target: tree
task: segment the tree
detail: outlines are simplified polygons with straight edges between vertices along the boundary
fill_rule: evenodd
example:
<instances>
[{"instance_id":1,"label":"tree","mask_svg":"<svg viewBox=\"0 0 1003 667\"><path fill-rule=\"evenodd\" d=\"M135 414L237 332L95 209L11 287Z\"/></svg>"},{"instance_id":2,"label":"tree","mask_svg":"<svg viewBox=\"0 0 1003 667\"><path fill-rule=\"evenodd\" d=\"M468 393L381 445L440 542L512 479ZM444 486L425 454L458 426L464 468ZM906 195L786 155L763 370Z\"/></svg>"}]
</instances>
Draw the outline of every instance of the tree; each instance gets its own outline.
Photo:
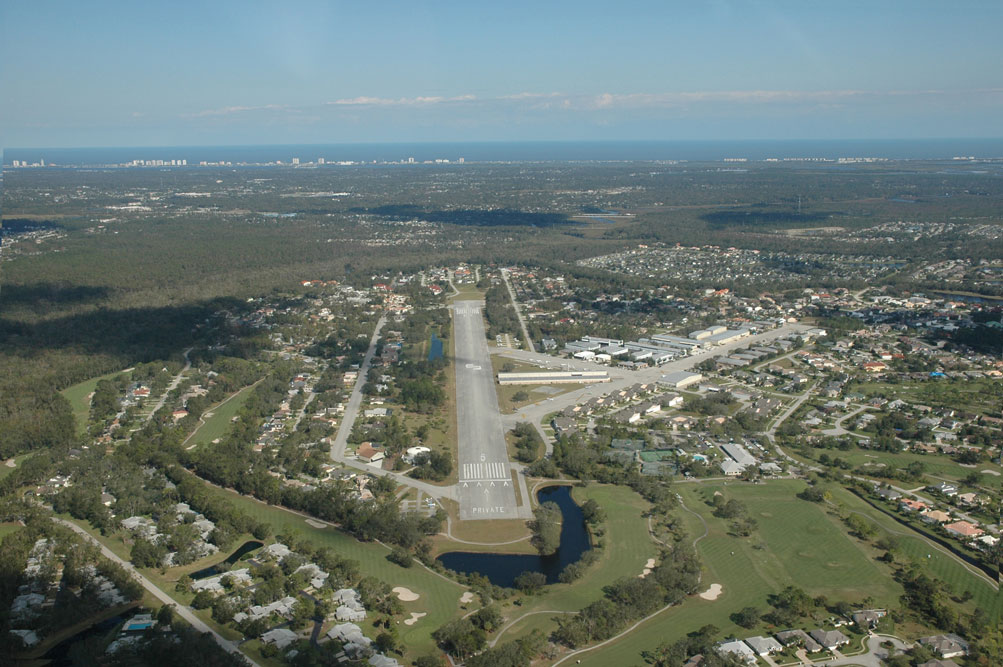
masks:
<instances>
[{"instance_id":1,"label":"tree","mask_svg":"<svg viewBox=\"0 0 1003 667\"><path fill-rule=\"evenodd\" d=\"M165 604L161 606L158 611L157 618L158 625L165 628L170 626L174 618L174 605Z\"/></svg>"},{"instance_id":2,"label":"tree","mask_svg":"<svg viewBox=\"0 0 1003 667\"><path fill-rule=\"evenodd\" d=\"M533 535L531 542L537 549L541 555L547 556L556 552L560 545L562 513L558 505L549 501L542 504L534 510L534 520L529 522Z\"/></svg>"},{"instance_id":3,"label":"tree","mask_svg":"<svg viewBox=\"0 0 1003 667\"><path fill-rule=\"evenodd\" d=\"M750 629L754 627L760 622L761 616L760 610L755 607L748 606L731 615L731 620L743 628Z\"/></svg>"},{"instance_id":4,"label":"tree","mask_svg":"<svg viewBox=\"0 0 1003 667\"><path fill-rule=\"evenodd\" d=\"M501 614L497 607L493 605L489 605L482 608L472 615L471 620L473 624L486 632L492 632L500 626L503 619Z\"/></svg>"},{"instance_id":5,"label":"tree","mask_svg":"<svg viewBox=\"0 0 1003 667\"><path fill-rule=\"evenodd\" d=\"M515 587L527 594L533 594L541 589L546 583L546 577L543 573L536 571L525 571L516 577L514 581Z\"/></svg>"},{"instance_id":6,"label":"tree","mask_svg":"<svg viewBox=\"0 0 1003 667\"><path fill-rule=\"evenodd\" d=\"M398 642L394 635L385 631L378 634L374 641L375 646L377 651L384 654L395 653L399 652Z\"/></svg>"}]
</instances>

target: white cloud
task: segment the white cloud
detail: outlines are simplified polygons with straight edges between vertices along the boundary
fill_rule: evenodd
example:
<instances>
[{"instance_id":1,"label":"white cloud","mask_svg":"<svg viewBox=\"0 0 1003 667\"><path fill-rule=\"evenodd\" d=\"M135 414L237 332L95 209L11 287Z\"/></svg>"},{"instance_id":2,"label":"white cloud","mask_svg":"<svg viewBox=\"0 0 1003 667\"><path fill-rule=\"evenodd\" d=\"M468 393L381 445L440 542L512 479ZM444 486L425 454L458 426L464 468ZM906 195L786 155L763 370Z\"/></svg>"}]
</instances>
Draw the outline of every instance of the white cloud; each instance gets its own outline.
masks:
<instances>
[{"instance_id":1,"label":"white cloud","mask_svg":"<svg viewBox=\"0 0 1003 667\"><path fill-rule=\"evenodd\" d=\"M361 96L337 99L320 105L302 106L283 104L271 104L256 106L231 106L197 112L187 117L222 117L261 112L274 112L288 114L317 113L326 109L328 114L338 109L363 108L382 108L390 110L397 108L425 109L471 106L486 110L559 109L569 112L582 111L683 109L703 105L803 105L826 106L850 104L854 101L871 102L909 97L947 100L960 97L970 100L978 99L994 103L1003 102L1003 88L959 90L887 90L883 91L847 89L835 90L745 90L570 94L558 92L522 92L484 98L473 94L449 96L434 95L407 97Z\"/></svg>"}]
</instances>

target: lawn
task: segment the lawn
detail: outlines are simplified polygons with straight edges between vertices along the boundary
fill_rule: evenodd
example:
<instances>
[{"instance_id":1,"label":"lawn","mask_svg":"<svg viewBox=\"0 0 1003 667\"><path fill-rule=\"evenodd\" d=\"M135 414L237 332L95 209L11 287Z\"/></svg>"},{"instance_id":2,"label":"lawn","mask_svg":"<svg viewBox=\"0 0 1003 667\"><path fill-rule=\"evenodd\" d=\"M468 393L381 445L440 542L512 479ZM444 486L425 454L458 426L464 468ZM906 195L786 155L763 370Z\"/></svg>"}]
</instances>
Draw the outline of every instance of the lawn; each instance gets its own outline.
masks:
<instances>
[{"instance_id":1,"label":"lawn","mask_svg":"<svg viewBox=\"0 0 1003 667\"><path fill-rule=\"evenodd\" d=\"M855 448L847 452L837 451L829 452L832 457L840 456L854 466L883 463L893 469L902 469L915 462L921 463L924 467L926 474L935 478L944 478L954 482L960 481L974 471L989 470L1001 472L1003 468L991 463L984 463L971 467L963 467L948 456L940 454L928 454L909 452L886 452ZM989 474L981 474L979 483L984 486L999 489L1003 483L1003 477ZM910 489L913 485L906 484Z\"/></svg>"},{"instance_id":2,"label":"lawn","mask_svg":"<svg viewBox=\"0 0 1003 667\"><path fill-rule=\"evenodd\" d=\"M435 649L430 633L456 615L460 608L459 599L465 589L459 584L427 569L417 563L410 568L403 568L386 560L389 549L377 543L364 543L332 527L317 528L306 523L306 517L237 494L206 485L210 490L223 495L237 507L260 521L268 522L276 536L292 532L320 547L330 548L344 556L358 561L362 574L376 577L393 586L405 586L421 596L418 601L404 603L406 612L426 612L428 616L423 617L413 626L398 625L398 636L402 644L408 647L410 656L422 655Z\"/></svg>"},{"instance_id":3,"label":"lawn","mask_svg":"<svg viewBox=\"0 0 1003 667\"><path fill-rule=\"evenodd\" d=\"M20 524L14 523L0 523L0 541L2 541L6 536L15 532L22 527Z\"/></svg>"},{"instance_id":4,"label":"lawn","mask_svg":"<svg viewBox=\"0 0 1003 667\"><path fill-rule=\"evenodd\" d=\"M901 553L925 570L929 575L942 580L953 593L960 594L967 590L971 591L974 596L971 603L963 607L969 614L976 607L980 607L989 613L998 616L1003 610L1003 597L981 579L966 569L962 564L905 527L843 488L833 488L833 500L850 510L864 514L869 518L882 530L896 539Z\"/></svg>"},{"instance_id":5,"label":"lawn","mask_svg":"<svg viewBox=\"0 0 1003 667\"><path fill-rule=\"evenodd\" d=\"M676 486L688 508L700 514L707 523L709 534L698 543L698 551L704 564L703 588L719 582L723 590L717 600L709 601L693 597L650 620L620 641L581 656L582 664L599 665L615 663L625 665L643 664L641 651L652 650L662 643L674 641L706 624L718 626L721 638L733 633L740 637L758 634L763 628L746 630L733 623L729 615L749 605L767 610L767 596L789 585L800 586L813 595L858 602L871 595L878 605L896 605L901 590L882 565L874 561L866 548L844 534L842 527L818 506L795 498L794 494L804 486L802 482L772 481L767 484L709 483ZM711 497L716 490L743 502L760 526L751 538L738 538L728 535L728 522L714 517L704 499ZM692 538L700 537L704 529L698 517L680 510L679 514Z\"/></svg>"},{"instance_id":6,"label":"lawn","mask_svg":"<svg viewBox=\"0 0 1003 667\"><path fill-rule=\"evenodd\" d=\"M60 392L70 402L75 422L79 433L85 433L89 422L90 400L90 394L94 392L98 382L104 379L110 379L120 374L130 372L131 368L122 371L118 371L84 381L68 387Z\"/></svg>"},{"instance_id":7,"label":"lawn","mask_svg":"<svg viewBox=\"0 0 1003 667\"><path fill-rule=\"evenodd\" d=\"M207 445L218 438L222 438L225 434L231 423L232 418L235 417L250 395L253 385L245 387L218 404L212 407L203 414L205 421L186 439L187 446ZM211 413L211 416L204 416Z\"/></svg>"},{"instance_id":8,"label":"lawn","mask_svg":"<svg viewBox=\"0 0 1003 667\"><path fill-rule=\"evenodd\" d=\"M13 457L13 461L14 465L7 465L5 461L0 460L0 480L1 480L10 474L28 458L34 454L34 452L30 452Z\"/></svg>"},{"instance_id":9,"label":"lawn","mask_svg":"<svg viewBox=\"0 0 1003 667\"><path fill-rule=\"evenodd\" d=\"M585 487L576 487L572 495L579 504L593 498L606 510L605 535L600 538L603 545L599 562L590 569L583 578L571 584L556 584L549 586L540 594L528 597L519 596L524 604L516 606L510 601L502 605L502 611L508 622L530 613L554 610L575 611L602 597L602 588L622 577L634 577L641 573L648 559L657 557L658 551L648 532L644 514L650 505L628 487L592 484ZM504 633L500 641L505 642L527 634L536 628L547 635L557 627L552 614L540 613L520 620Z\"/></svg>"},{"instance_id":10,"label":"lawn","mask_svg":"<svg viewBox=\"0 0 1003 667\"><path fill-rule=\"evenodd\" d=\"M721 638L730 634L744 637L762 633L766 628L743 629L734 624L728 616L748 605L767 610L766 596L790 584L800 586L813 595L825 595L832 601L843 599L855 604L870 596L876 606L898 607L902 589L892 578L891 569L875 560L878 550L847 535L838 519L826 513L820 506L793 498L796 491L804 487L802 482L775 480L763 485L732 483L678 485L685 504L706 519L710 533L697 546L704 565L704 583L720 583L724 590L715 602L694 597L656 616L619 641L576 657L584 665L643 665L642 652L653 650L661 643L672 642L708 623L718 626ZM961 608L969 613L978 605L998 618L1002 598L951 558L933 549L918 537L897 535L902 553L959 593L970 589L975 598ZM716 490L744 502L760 526L751 538L728 537L726 522L713 516L703 499ZM882 528L905 532L902 528L845 490L833 489L834 502L867 514ZM697 517L683 512L682 516L690 534L698 537L704 529ZM907 623L900 629L910 636L925 629Z\"/></svg>"}]
</instances>

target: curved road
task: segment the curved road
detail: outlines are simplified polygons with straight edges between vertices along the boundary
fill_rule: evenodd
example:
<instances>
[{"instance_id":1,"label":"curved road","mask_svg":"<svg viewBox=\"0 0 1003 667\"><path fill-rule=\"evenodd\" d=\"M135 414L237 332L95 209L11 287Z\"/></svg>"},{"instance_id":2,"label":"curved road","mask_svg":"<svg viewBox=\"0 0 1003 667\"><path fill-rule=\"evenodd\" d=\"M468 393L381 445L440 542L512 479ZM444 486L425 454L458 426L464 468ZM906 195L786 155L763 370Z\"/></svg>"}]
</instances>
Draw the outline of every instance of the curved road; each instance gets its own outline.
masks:
<instances>
[{"instance_id":1,"label":"curved road","mask_svg":"<svg viewBox=\"0 0 1003 667\"><path fill-rule=\"evenodd\" d=\"M228 652L241 657L248 663L254 667L261 667L245 655L238 649L235 643L224 638L217 633L193 613L188 607L181 605L135 569L131 563L122 559L82 528L71 522L53 517L54 521L76 532L92 543L98 546L103 556L120 565L134 576L148 592L165 604L173 605L177 613L197 630L203 633L210 633L219 645Z\"/></svg>"}]
</instances>

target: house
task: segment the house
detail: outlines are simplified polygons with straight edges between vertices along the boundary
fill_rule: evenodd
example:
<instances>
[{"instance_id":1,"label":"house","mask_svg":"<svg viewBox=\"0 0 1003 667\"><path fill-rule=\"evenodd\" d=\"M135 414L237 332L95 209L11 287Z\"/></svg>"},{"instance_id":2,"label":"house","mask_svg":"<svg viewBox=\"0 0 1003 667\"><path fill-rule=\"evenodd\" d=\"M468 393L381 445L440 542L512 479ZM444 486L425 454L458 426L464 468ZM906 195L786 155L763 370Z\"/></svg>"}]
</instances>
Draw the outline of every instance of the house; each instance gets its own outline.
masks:
<instances>
[{"instance_id":1,"label":"house","mask_svg":"<svg viewBox=\"0 0 1003 667\"><path fill-rule=\"evenodd\" d=\"M929 509L929 506L921 501L906 498L899 501L899 509L906 511L915 511L920 512Z\"/></svg>"},{"instance_id":2,"label":"house","mask_svg":"<svg viewBox=\"0 0 1003 667\"><path fill-rule=\"evenodd\" d=\"M879 361L873 361L869 362L865 362L862 366L865 371L871 373L881 372L887 369L887 365L883 362Z\"/></svg>"},{"instance_id":3,"label":"house","mask_svg":"<svg viewBox=\"0 0 1003 667\"><path fill-rule=\"evenodd\" d=\"M752 665L756 664L757 656L749 646L744 642L739 640L729 641L717 645L718 652L722 654L732 654L743 660L748 664Z\"/></svg>"},{"instance_id":4,"label":"house","mask_svg":"<svg viewBox=\"0 0 1003 667\"><path fill-rule=\"evenodd\" d=\"M359 626L353 623L342 623L331 628L327 633L328 638L343 643L345 653L353 659L356 659L369 653L372 641L363 635Z\"/></svg>"},{"instance_id":5,"label":"house","mask_svg":"<svg viewBox=\"0 0 1003 667\"><path fill-rule=\"evenodd\" d=\"M356 458L367 463L376 463L382 461L384 458L384 452L373 447L371 443L365 442L358 447L356 454Z\"/></svg>"},{"instance_id":6,"label":"house","mask_svg":"<svg viewBox=\"0 0 1003 667\"><path fill-rule=\"evenodd\" d=\"M730 460L724 460L719 465L723 474L727 476L738 476L745 470L746 466Z\"/></svg>"},{"instance_id":7,"label":"house","mask_svg":"<svg viewBox=\"0 0 1003 667\"><path fill-rule=\"evenodd\" d=\"M971 522L961 520L956 522L944 525L944 529L949 533L957 537L965 539L978 537L984 533L983 530Z\"/></svg>"},{"instance_id":8,"label":"house","mask_svg":"<svg viewBox=\"0 0 1003 667\"><path fill-rule=\"evenodd\" d=\"M878 624L879 620L887 614L886 610L880 609L863 610L852 613L852 619L855 624L862 629L874 629Z\"/></svg>"},{"instance_id":9,"label":"house","mask_svg":"<svg viewBox=\"0 0 1003 667\"><path fill-rule=\"evenodd\" d=\"M663 407L672 407L674 408L679 407L683 404L684 400L681 395L674 393L668 393L658 397Z\"/></svg>"},{"instance_id":10,"label":"house","mask_svg":"<svg viewBox=\"0 0 1003 667\"><path fill-rule=\"evenodd\" d=\"M371 667L399 667L399 662L394 658L378 653L376 653L369 658L368 663Z\"/></svg>"},{"instance_id":11,"label":"house","mask_svg":"<svg viewBox=\"0 0 1003 667\"><path fill-rule=\"evenodd\" d=\"M817 653L824 648L801 629L792 630L782 631L775 634L775 638L785 646L802 645L808 653Z\"/></svg>"},{"instance_id":12,"label":"house","mask_svg":"<svg viewBox=\"0 0 1003 667\"><path fill-rule=\"evenodd\" d=\"M281 543L274 543L264 548L264 552L274 559L281 561L292 552L287 546Z\"/></svg>"},{"instance_id":13,"label":"house","mask_svg":"<svg viewBox=\"0 0 1003 667\"><path fill-rule=\"evenodd\" d=\"M967 655L968 651L968 642L952 633L920 638L919 643L929 648L943 658L952 658Z\"/></svg>"},{"instance_id":14,"label":"house","mask_svg":"<svg viewBox=\"0 0 1003 667\"><path fill-rule=\"evenodd\" d=\"M875 494L882 498L886 500L893 501L901 499L901 493L890 488L880 488L875 491Z\"/></svg>"},{"instance_id":15,"label":"house","mask_svg":"<svg viewBox=\"0 0 1003 667\"><path fill-rule=\"evenodd\" d=\"M778 641L772 637L755 636L744 640L747 645L759 656L766 656L783 650L783 646Z\"/></svg>"},{"instance_id":16,"label":"house","mask_svg":"<svg viewBox=\"0 0 1003 667\"><path fill-rule=\"evenodd\" d=\"M957 495L958 490L956 486L947 482L943 482L926 488L930 491L935 491L949 497Z\"/></svg>"},{"instance_id":17,"label":"house","mask_svg":"<svg viewBox=\"0 0 1003 667\"><path fill-rule=\"evenodd\" d=\"M941 524L945 523L951 520L951 516L947 513L940 510L931 510L921 514L920 518L923 522Z\"/></svg>"},{"instance_id":18,"label":"house","mask_svg":"<svg viewBox=\"0 0 1003 667\"><path fill-rule=\"evenodd\" d=\"M820 629L816 629L809 633L810 637L816 641L821 646L831 651L836 649L841 646L849 643L849 639L844 634L837 630L828 631Z\"/></svg>"},{"instance_id":19,"label":"house","mask_svg":"<svg viewBox=\"0 0 1003 667\"><path fill-rule=\"evenodd\" d=\"M39 638L33 630L21 629L11 629L9 633L19 637L26 648L33 646L39 642Z\"/></svg>"},{"instance_id":20,"label":"house","mask_svg":"<svg viewBox=\"0 0 1003 667\"><path fill-rule=\"evenodd\" d=\"M552 419L551 424L556 434L559 436L563 434L572 432L577 430L577 423L573 418L565 416L559 416Z\"/></svg>"},{"instance_id":21,"label":"house","mask_svg":"<svg viewBox=\"0 0 1003 667\"><path fill-rule=\"evenodd\" d=\"M760 465L759 468L760 473L765 476L778 476L782 474L782 469L779 464L772 462L767 462Z\"/></svg>"},{"instance_id":22,"label":"house","mask_svg":"<svg viewBox=\"0 0 1003 667\"><path fill-rule=\"evenodd\" d=\"M961 504L968 506L981 505L982 501L977 494L973 492L958 494L957 499Z\"/></svg>"},{"instance_id":23,"label":"house","mask_svg":"<svg viewBox=\"0 0 1003 667\"><path fill-rule=\"evenodd\" d=\"M297 633L285 628L278 628L269 631L261 635L261 641L265 644L274 644L277 649L282 649L298 639Z\"/></svg>"},{"instance_id":24,"label":"house","mask_svg":"<svg viewBox=\"0 0 1003 667\"><path fill-rule=\"evenodd\" d=\"M404 460L412 464L417 456L424 454L430 454L431 452L430 448L423 446L415 446L407 449L404 456Z\"/></svg>"}]
</instances>

